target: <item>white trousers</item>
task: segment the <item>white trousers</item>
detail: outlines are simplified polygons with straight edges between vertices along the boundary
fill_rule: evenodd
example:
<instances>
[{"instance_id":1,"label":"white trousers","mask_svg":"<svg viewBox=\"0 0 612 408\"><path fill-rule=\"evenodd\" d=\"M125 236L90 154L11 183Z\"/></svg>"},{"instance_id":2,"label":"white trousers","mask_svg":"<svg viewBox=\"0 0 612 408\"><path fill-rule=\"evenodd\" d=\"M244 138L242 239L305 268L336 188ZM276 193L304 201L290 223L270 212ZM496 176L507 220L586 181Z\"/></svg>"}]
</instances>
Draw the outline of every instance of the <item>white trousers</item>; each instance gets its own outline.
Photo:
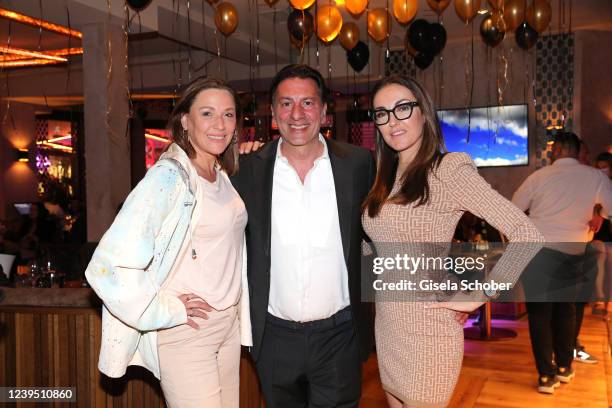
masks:
<instances>
[{"instance_id":1,"label":"white trousers","mask_svg":"<svg viewBox=\"0 0 612 408\"><path fill-rule=\"evenodd\" d=\"M185 324L158 332L158 351L160 363L161 385L168 408L239 408L239 389L240 345L238 311L238 306L233 306L225 310L207 313L210 319L193 318L200 327L198 331Z\"/></svg>"}]
</instances>

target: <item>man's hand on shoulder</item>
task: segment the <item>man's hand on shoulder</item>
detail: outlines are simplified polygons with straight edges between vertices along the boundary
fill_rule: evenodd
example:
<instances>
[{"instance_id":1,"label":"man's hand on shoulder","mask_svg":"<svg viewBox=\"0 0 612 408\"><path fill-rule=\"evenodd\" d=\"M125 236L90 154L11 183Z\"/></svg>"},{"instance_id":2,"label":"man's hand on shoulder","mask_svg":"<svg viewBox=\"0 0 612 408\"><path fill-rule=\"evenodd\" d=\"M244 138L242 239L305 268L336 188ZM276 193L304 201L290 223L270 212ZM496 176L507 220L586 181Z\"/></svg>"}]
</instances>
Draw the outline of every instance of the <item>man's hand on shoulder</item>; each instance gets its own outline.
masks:
<instances>
[{"instance_id":1,"label":"man's hand on shoulder","mask_svg":"<svg viewBox=\"0 0 612 408\"><path fill-rule=\"evenodd\" d=\"M249 154L249 153L258 151L265 143L260 141L247 141L249 142L244 142L240 143L239 148L239 152L241 155L245 154Z\"/></svg>"}]
</instances>

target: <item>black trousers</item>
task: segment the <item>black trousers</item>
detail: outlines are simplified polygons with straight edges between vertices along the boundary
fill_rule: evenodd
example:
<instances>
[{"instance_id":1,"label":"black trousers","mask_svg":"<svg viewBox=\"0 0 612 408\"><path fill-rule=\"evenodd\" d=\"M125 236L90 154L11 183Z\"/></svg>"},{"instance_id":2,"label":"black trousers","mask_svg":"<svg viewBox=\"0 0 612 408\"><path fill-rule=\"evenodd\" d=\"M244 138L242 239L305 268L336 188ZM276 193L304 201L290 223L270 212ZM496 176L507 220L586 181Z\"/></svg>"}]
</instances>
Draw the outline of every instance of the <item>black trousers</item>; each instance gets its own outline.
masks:
<instances>
[{"instance_id":1,"label":"black trousers","mask_svg":"<svg viewBox=\"0 0 612 408\"><path fill-rule=\"evenodd\" d=\"M540 376L554 376L556 371L553 362L553 352L556 366L570 368L573 358L573 351L575 344L575 302L531 302L526 304L529 318L529 329L532 347L537 369Z\"/></svg>"},{"instance_id":2,"label":"black trousers","mask_svg":"<svg viewBox=\"0 0 612 408\"><path fill-rule=\"evenodd\" d=\"M354 328L351 311L347 308L328 319L306 323L289 322L268 314L261 351L256 366L267 408L327 408L338 407L345 408L358 406L361 392L361 365L358 340Z\"/></svg>"},{"instance_id":3,"label":"black trousers","mask_svg":"<svg viewBox=\"0 0 612 408\"><path fill-rule=\"evenodd\" d=\"M537 369L540 376L554 376L557 367L571 368L577 332L576 327L576 305L575 300L584 275L582 267L583 255L570 255L544 248L531 262L525 273L528 279L525 286L526 298L532 301L526 303L528 314L531 343ZM553 354L555 363L553 365ZM555 301L546 301L551 299Z\"/></svg>"}]
</instances>

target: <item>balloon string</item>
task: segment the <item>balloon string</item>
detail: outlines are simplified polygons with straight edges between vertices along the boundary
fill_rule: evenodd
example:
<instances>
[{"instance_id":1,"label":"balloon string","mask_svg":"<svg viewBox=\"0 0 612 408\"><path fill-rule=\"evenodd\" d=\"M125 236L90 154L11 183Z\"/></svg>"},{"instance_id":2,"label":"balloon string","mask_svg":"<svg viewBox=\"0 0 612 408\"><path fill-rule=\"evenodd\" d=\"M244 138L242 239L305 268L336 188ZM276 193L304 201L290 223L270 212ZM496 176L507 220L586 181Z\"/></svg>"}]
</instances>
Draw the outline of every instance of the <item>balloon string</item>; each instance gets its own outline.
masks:
<instances>
[{"instance_id":1,"label":"balloon string","mask_svg":"<svg viewBox=\"0 0 612 408\"><path fill-rule=\"evenodd\" d=\"M473 101L474 81L474 26L473 21L470 23L471 27L471 69L470 76L471 74L470 87L470 94L469 101L468 118L467 141L468 144L470 140L471 130L471 109Z\"/></svg>"},{"instance_id":2,"label":"balloon string","mask_svg":"<svg viewBox=\"0 0 612 408\"><path fill-rule=\"evenodd\" d=\"M205 52L205 56L208 50L206 34L205 13L205 6L204 4L205 0L201 0L201 13L202 37L203 47ZM204 64L204 76L208 76L208 64L206 61Z\"/></svg>"},{"instance_id":3,"label":"balloon string","mask_svg":"<svg viewBox=\"0 0 612 408\"><path fill-rule=\"evenodd\" d=\"M253 34L252 19L249 19L249 85L252 93L254 92L253 88L254 78L254 66L255 66L253 58ZM249 15L252 15L252 5L251 0L249 0L248 3Z\"/></svg>"},{"instance_id":4,"label":"balloon string","mask_svg":"<svg viewBox=\"0 0 612 408\"><path fill-rule=\"evenodd\" d=\"M187 12L187 36L188 50L187 54L188 58L188 82L191 82L192 68L192 56L191 33L191 29L190 6L190 0L187 0L186 6Z\"/></svg>"},{"instance_id":5,"label":"balloon string","mask_svg":"<svg viewBox=\"0 0 612 408\"><path fill-rule=\"evenodd\" d=\"M306 23L305 10L303 9L301 10L302 14L302 36L300 48L300 63L303 64L304 62L304 51L306 39ZM317 49L317 58L318 56L318 47Z\"/></svg>"},{"instance_id":6,"label":"balloon string","mask_svg":"<svg viewBox=\"0 0 612 408\"><path fill-rule=\"evenodd\" d=\"M386 6L385 10L387 19L387 25L386 44L385 61L385 65L388 65L390 57L390 41L391 23L392 23L390 18L389 17L389 0L386 1Z\"/></svg>"},{"instance_id":7,"label":"balloon string","mask_svg":"<svg viewBox=\"0 0 612 408\"><path fill-rule=\"evenodd\" d=\"M260 25L259 12L258 1L255 1L256 24L256 73L257 77L261 78L261 68L260 47ZM226 71L226 80L227 78L227 69ZM226 60L226 68L228 62Z\"/></svg>"},{"instance_id":8,"label":"balloon string","mask_svg":"<svg viewBox=\"0 0 612 408\"><path fill-rule=\"evenodd\" d=\"M228 38L226 37L224 37L224 55L226 58L223 65L224 67L224 77L227 81L228 77L228 58L227 60L228 54L228 49L227 44Z\"/></svg>"},{"instance_id":9,"label":"balloon string","mask_svg":"<svg viewBox=\"0 0 612 408\"><path fill-rule=\"evenodd\" d=\"M215 23L215 26L214 33L216 48L217 54L217 58L218 72L220 76L222 72L222 70L221 51L219 41L219 35L218 30Z\"/></svg>"},{"instance_id":10,"label":"balloon string","mask_svg":"<svg viewBox=\"0 0 612 408\"><path fill-rule=\"evenodd\" d=\"M274 54L275 72L279 72L278 65L278 57L277 38L276 29L277 15L277 11L276 4L274 4L273 9L273 38Z\"/></svg>"},{"instance_id":11,"label":"balloon string","mask_svg":"<svg viewBox=\"0 0 612 408\"><path fill-rule=\"evenodd\" d=\"M317 70L320 70L320 64L319 55L320 57L319 48L319 43L317 39L318 38L315 38L316 48L316 66ZM318 4L319 3L315 2L315 19L317 18L318 14ZM315 37L316 35L316 22L315 24Z\"/></svg>"},{"instance_id":12,"label":"balloon string","mask_svg":"<svg viewBox=\"0 0 612 408\"><path fill-rule=\"evenodd\" d=\"M126 115L125 130L124 134L125 140L130 140L130 120L133 115L133 107L130 88L132 80L129 69L129 40L130 26L129 9L126 1L124 4L125 21L123 25L123 30L122 34L124 39L124 68L126 77L125 82L125 90L128 103L128 111Z\"/></svg>"},{"instance_id":13,"label":"balloon string","mask_svg":"<svg viewBox=\"0 0 612 408\"><path fill-rule=\"evenodd\" d=\"M330 86L331 87L332 71L331 49L331 47L330 45L326 45L327 50L328 66L328 86Z\"/></svg>"},{"instance_id":14,"label":"balloon string","mask_svg":"<svg viewBox=\"0 0 612 408\"><path fill-rule=\"evenodd\" d=\"M111 39L112 15L111 0L107 0L108 20L106 30L107 37L106 46L108 61L107 65L106 82L107 87L106 92L107 104L107 108L105 112L105 126L111 143L119 145L119 139L110 124L111 105L107 99L112 95L111 89L111 85L113 73L112 43Z\"/></svg>"}]
</instances>

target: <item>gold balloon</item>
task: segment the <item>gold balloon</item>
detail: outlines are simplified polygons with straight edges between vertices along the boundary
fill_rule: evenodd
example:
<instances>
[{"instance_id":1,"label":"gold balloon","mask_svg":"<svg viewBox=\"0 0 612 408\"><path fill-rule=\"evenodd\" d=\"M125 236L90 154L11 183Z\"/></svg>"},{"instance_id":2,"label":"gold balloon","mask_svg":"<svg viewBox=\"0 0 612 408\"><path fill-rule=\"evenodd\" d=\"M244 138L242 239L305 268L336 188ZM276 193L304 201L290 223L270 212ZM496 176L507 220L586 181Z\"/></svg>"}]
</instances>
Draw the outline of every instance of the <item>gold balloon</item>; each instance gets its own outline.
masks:
<instances>
[{"instance_id":1,"label":"gold balloon","mask_svg":"<svg viewBox=\"0 0 612 408\"><path fill-rule=\"evenodd\" d=\"M504 4L504 0L488 0L488 2L494 10L499 10L503 8Z\"/></svg>"},{"instance_id":2,"label":"gold balloon","mask_svg":"<svg viewBox=\"0 0 612 408\"><path fill-rule=\"evenodd\" d=\"M337 37L341 30L343 21L341 14L336 6L328 5L323 5L318 8L316 20L316 34L324 43L328 43L332 41Z\"/></svg>"},{"instance_id":3,"label":"gold balloon","mask_svg":"<svg viewBox=\"0 0 612 408\"><path fill-rule=\"evenodd\" d=\"M470 22L476 17L477 13L480 8L480 0L455 0L455 9L458 16L462 21L466 24Z\"/></svg>"},{"instance_id":4,"label":"gold balloon","mask_svg":"<svg viewBox=\"0 0 612 408\"><path fill-rule=\"evenodd\" d=\"M238 14L236 9L234 5L228 2L223 2L218 5L215 14L215 24L217 28L220 32L226 36L228 36L233 33L236 29L239 23Z\"/></svg>"},{"instance_id":5,"label":"gold balloon","mask_svg":"<svg viewBox=\"0 0 612 408\"><path fill-rule=\"evenodd\" d=\"M440 16L449 5L450 4L450 0L427 0L427 2L430 8Z\"/></svg>"},{"instance_id":6,"label":"gold balloon","mask_svg":"<svg viewBox=\"0 0 612 408\"><path fill-rule=\"evenodd\" d=\"M498 9L491 12L491 20L493 24L493 26L497 28L500 32L504 32L504 34L507 30L507 25L503 17L502 11Z\"/></svg>"},{"instance_id":7,"label":"gold balloon","mask_svg":"<svg viewBox=\"0 0 612 408\"><path fill-rule=\"evenodd\" d=\"M270 7L272 7L280 0L265 0L266 4Z\"/></svg>"},{"instance_id":8,"label":"gold balloon","mask_svg":"<svg viewBox=\"0 0 612 408\"><path fill-rule=\"evenodd\" d=\"M405 24L411 21L415 16L418 10L418 0L393 0L393 13L398 22L402 24Z\"/></svg>"},{"instance_id":9,"label":"gold balloon","mask_svg":"<svg viewBox=\"0 0 612 408\"><path fill-rule=\"evenodd\" d=\"M344 23L339 35L339 39L342 46L348 51L354 48L358 42L360 34L358 26L354 22Z\"/></svg>"},{"instance_id":10,"label":"gold balloon","mask_svg":"<svg viewBox=\"0 0 612 408\"><path fill-rule=\"evenodd\" d=\"M299 10L303 10L307 9L313 5L315 1L316 0L290 0L290 3L292 7Z\"/></svg>"},{"instance_id":11,"label":"gold balloon","mask_svg":"<svg viewBox=\"0 0 612 408\"><path fill-rule=\"evenodd\" d=\"M364 12L366 8L368 3L368 0L346 0L345 3L345 7L351 14L355 15L359 15Z\"/></svg>"},{"instance_id":12,"label":"gold balloon","mask_svg":"<svg viewBox=\"0 0 612 408\"><path fill-rule=\"evenodd\" d=\"M384 42L387 38L390 20L388 12L383 8L375 8L368 13L367 21L368 33L376 42Z\"/></svg>"},{"instance_id":13,"label":"gold balloon","mask_svg":"<svg viewBox=\"0 0 612 408\"><path fill-rule=\"evenodd\" d=\"M541 33L547 29L551 21L552 11L550 3L548 0L534 0L532 4L528 7L526 13L526 17L528 24L532 27L539 33Z\"/></svg>"},{"instance_id":14,"label":"gold balloon","mask_svg":"<svg viewBox=\"0 0 612 408\"><path fill-rule=\"evenodd\" d=\"M506 23L508 31L515 31L518 27L525 19L525 0L506 0L504 8L504 19Z\"/></svg>"}]
</instances>

